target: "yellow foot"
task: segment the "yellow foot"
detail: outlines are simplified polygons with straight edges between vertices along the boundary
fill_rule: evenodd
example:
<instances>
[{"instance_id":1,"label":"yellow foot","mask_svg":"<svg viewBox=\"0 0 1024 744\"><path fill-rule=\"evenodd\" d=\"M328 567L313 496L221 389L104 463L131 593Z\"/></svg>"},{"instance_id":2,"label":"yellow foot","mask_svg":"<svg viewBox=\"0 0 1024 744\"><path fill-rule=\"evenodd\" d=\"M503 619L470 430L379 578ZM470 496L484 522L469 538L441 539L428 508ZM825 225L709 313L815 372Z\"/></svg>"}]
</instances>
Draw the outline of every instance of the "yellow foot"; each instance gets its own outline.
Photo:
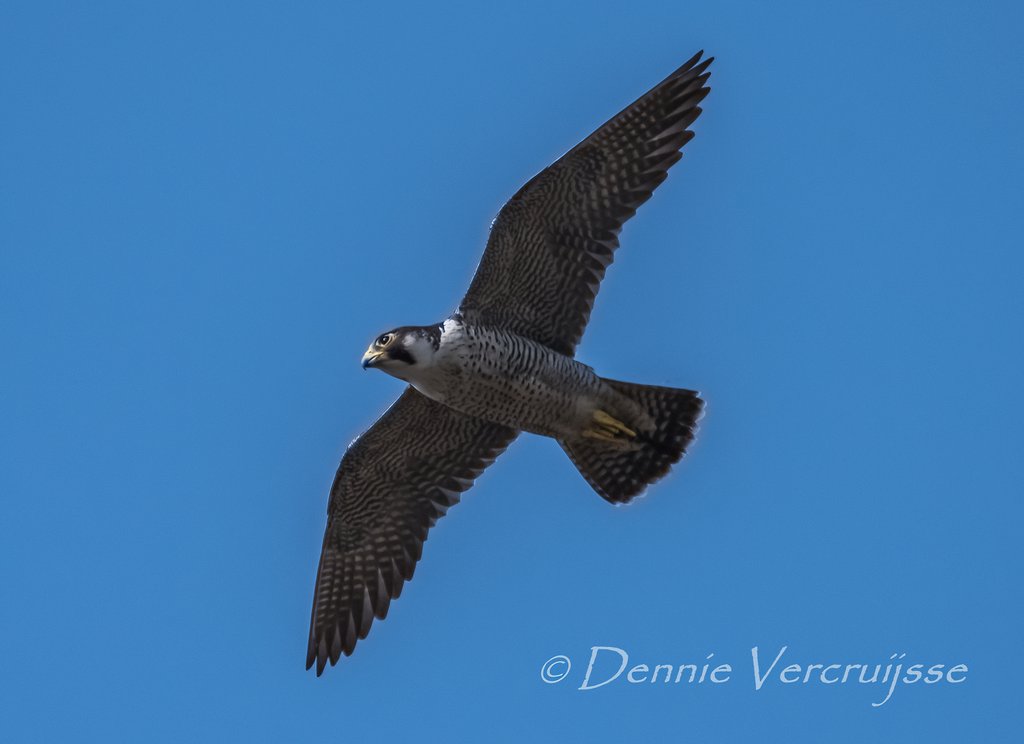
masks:
<instances>
[{"instance_id":1,"label":"yellow foot","mask_svg":"<svg viewBox=\"0 0 1024 744\"><path fill-rule=\"evenodd\" d=\"M593 415L593 424L582 431L582 437L606 441L613 441L623 438L632 439L636 437L636 433L620 421L601 410L596 410Z\"/></svg>"}]
</instances>

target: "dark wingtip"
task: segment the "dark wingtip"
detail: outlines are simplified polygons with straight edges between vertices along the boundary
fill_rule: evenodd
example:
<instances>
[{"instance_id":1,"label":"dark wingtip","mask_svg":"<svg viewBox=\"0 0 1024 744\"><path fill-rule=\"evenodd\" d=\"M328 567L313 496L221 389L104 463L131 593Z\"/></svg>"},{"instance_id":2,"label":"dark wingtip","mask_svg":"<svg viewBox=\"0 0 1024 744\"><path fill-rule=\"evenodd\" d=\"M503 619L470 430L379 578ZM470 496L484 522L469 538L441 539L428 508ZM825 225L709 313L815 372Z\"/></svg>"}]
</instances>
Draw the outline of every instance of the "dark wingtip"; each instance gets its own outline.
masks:
<instances>
[{"instance_id":1,"label":"dark wingtip","mask_svg":"<svg viewBox=\"0 0 1024 744\"><path fill-rule=\"evenodd\" d=\"M697 66L699 62L701 67L705 67L709 65L714 61L715 57L702 58L705 53L703 49L698 52L680 67L680 71L687 71Z\"/></svg>"},{"instance_id":2,"label":"dark wingtip","mask_svg":"<svg viewBox=\"0 0 1024 744\"><path fill-rule=\"evenodd\" d=\"M700 61L705 50L701 50L671 73L661 84L664 84L674 80L694 77L703 73L714 60L714 56Z\"/></svg>"},{"instance_id":3,"label":"dark wingtip","mask_svg":"<svg viewBox=\"0 0 1024 744\"><path fill-rule=\"evenodd\" d=\"M311 632L307 650L305 669L308 671L312 666L316 659L316 647L313 636Z\"/></svg>"},{"instance_id":4,"label":"dark wingtip","mask_svg":"<svg viewBox=\"0 0 1024 744\"><path fill-rule=\"evenodd\" d=\"M711 73L707 71L714 59L715 58L709 58L687 71L688 73L694 77L699 77L703 76L705 80Z\"/></svg>"}]
</instances>

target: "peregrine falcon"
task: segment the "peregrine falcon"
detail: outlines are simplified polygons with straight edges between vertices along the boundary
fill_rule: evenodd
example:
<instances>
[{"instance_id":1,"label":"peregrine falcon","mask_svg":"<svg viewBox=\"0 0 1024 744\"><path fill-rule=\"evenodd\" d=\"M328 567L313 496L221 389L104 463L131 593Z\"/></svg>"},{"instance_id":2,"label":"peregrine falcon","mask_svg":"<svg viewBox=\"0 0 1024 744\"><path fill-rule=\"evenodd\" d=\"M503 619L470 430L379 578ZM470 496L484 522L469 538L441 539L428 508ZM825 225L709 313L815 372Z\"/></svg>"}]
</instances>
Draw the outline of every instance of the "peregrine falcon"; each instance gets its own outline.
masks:
<instances>
[{"instance_id":1,"label":"peregrine falcon","mask_svg":"<svg viewBox=\"0 0 1024 744\"><path fill-rule=\"evenodd\" d=\"M592 489L612 504L627 503L679 461L693 438L703 405L697 392L604 379L574 357L601 281L617 249L622 226L665 178L693 133L688 128L700 114L712 60L699 53L528 182L503 207L493 223L480 265L458 310L438 324L395 328L375 338L362 358L362 367L378 369L409 384L400 397L344 454L330 492L327 524L315 586L306 668L315 664L317 676L366 637L374 617L382 619L413 573L429 530L492 461L523 431L555 438Z\"/></svg>"}]
</instances>

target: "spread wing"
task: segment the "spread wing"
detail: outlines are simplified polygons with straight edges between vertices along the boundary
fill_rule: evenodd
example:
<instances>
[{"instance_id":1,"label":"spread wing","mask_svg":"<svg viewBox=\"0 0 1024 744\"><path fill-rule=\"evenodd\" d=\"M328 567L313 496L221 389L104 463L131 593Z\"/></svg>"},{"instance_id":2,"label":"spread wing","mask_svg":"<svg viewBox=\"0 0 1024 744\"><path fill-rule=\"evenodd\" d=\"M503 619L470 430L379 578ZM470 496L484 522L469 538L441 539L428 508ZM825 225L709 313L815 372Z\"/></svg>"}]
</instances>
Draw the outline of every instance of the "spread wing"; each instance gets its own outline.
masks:
<instances>
[{"instance_id":1,"label":"spread wing","mask_svg":"<svg viewBox=\"0 0 1024 744\"><path fill-rule=\"evenodd\" d=\"M517 431L458 413L409 388L367 432L351 445L342 460L330 493L327 525L315 588L306 669L316 663L318 677L328 662L335 665L341 654L351 655L358 639L365 638L374 617L385 618L391 599L399 597L404 581L411 579L429 529L517 435Z\"/></svg>"},{"instance_id":2,"label":"spread wing","mask_svg":"<svg viewBox=\"0 0 1024 744\"><path fill-rule=\"evenodd\" d=\"M523 186L502 208L491 229L485 253L459 310L469 323L504 327L571 356L585 329L599 285L619 243L618 236L623 225L667 176L667 170L681 158L680 148L694 135L687 129L700 114L699 102L711 91L706 85L711 57L700 63L700 52L672 74Z\"/></svg>"}]
</instances>

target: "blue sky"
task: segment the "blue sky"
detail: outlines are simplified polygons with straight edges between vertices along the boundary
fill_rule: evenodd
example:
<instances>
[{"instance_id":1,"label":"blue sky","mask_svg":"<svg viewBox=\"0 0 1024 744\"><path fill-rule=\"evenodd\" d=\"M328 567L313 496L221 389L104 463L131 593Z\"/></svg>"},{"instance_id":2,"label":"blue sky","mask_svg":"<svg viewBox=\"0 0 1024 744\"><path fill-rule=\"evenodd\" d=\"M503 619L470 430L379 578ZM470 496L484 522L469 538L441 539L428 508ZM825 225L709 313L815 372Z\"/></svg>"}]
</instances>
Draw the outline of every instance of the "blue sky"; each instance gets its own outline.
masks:
<instances>
[{"instance_id":1,"label":"blue sky","mask_svg":"<svg viewBox=\"0 0 1024 744\"><path fill-rule=\"evenodd\" d=\"M0 567L0 730L7 741L345 738L349 740L546 740L857 741L1014 741L1019 679L1022 319L1022 9L1011 2L692 3L641 1L626 3L409 4L354 10L341 3L4 3L0 11L0 370ZM318 679L303 670L310 601L330 482L343 448L399 394L400 382L358 367L368 340L393 325L435 322L452 310L468 284L496 210L522 183L700 48L716 56L711 92L681 164L627 228L578 356L607 377L701 389L709 403L699 439L684 464L631 508L613 509L591 492L553 441L522 437L432 533L415 579L355 654ZM967 664L966 682L905 685L882 707L880 685L752 684L751 647L799 663L882 663ZM726 685L630 684L624 675L600 689L579 691L592 645L621 647L634 665L719 660L735 667ZM541 682L541 664L561 653L574 665L562 683Z\"/></svg>"}]
</instances>

